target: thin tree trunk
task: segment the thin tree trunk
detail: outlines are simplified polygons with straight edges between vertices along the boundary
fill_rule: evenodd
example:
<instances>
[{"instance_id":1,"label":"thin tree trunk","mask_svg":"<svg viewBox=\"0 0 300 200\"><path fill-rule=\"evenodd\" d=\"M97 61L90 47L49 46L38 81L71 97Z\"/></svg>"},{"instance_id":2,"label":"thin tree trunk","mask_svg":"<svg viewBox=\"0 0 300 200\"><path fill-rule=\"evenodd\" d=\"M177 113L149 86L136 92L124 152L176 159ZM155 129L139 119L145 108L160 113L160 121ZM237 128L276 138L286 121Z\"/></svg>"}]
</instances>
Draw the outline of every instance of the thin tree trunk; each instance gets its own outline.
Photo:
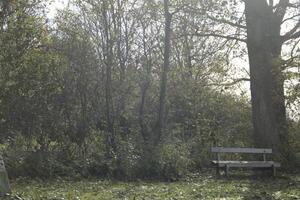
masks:
<instances>
[{"instance_id":1,"label":"thin tree trunk","mask_svg":"<svg viewBox=\"0 0 300 200\"><path fill-rule=\"evenodd\" d=\"M167 84L168 74L170 63L171 40L171 22L172 16L170 12L169 11L169 0L164 0L164 6L165 26L164 49L164 61L161 78L160 91L159 108L157 129L156 142L159 142L161 138L162 133L165 127L165 122L166 118L165 114L166 100L166 94Z\"/></svg>"},{"instance_id":2,"label":"thin tree trunk","mask_svg":"<svg viewBox=\"0 0 300 200\"><path fill-rule=\"evenodd\" d=\"M105 91L105 102L106 106L107 132L107 151L108 157L111 157L111 149L114 153L116 150L115 136L114 129L113 109L112 88L112 77L113 55L113 48L112 50L113 43L112 39L110 35L111 27L108 17L108 5L107 1L104 1L102 10L104 25L105 48L105 60L106 70Z\"/></svg>"},{"instance_id":3,"label":"thin tree trunk","mask_svg":"<svg viewBox=\"0 0 300 200\"><path fill-rule=\"evenodd\" d=\"M144 118L145 114L145 104L147 95L147 91L149 86L149 84L145 82L142 86L141 89L141 99L139 111L139 122L141 130L141 134L143 138L144 142L147 142L149 138L148 136L148 132L146 126Z\"/></svg>"},{"instance_id":4,"label":"thin tree trunk","mask_svg":"<svg viewBox=\"0 0 300 200\"><path fill-rule=\"evenodd\" d=\"M149 88L151 83L151 78L150 80L151 74L151 69L152 65L151 60L151 54L149 50L148 48L147 50L147 42L146 27L143 23L142 25L143 39L143 58L142 60L143 64L146 68L146 71L144 68L142 71L143 79L142 77L141 90L141 97L139 109L139 122L141 133L143 140L144 144L145 143L149 142L150 137L145 120L145 106Z\"/></svg>"},{"instance_id":5,"label":"thin tree trunk","mask_svg":"<svg viewBox=\"0 0 300 200\"><path fill-rule=\"evenodd\" d=\"M121 135L121 136L125 141L127 135L125 129L126 131L126 124L124 116L123 118L123 113L125 109L125 101L128 94L126 92L126 87L125 83L126 79L126 61L127 59L126 54L128 50L128 47L123 50L122 47L123 43L122 42L126 43L128 39L128 35L124 34L122 30L122 26L127 26L127 24L122 24L122 19L121 10L123 9L121 5L121 2L118 0L117 3L117 11L114 15L114 31L117 36L116 47L117 45L117 56L119 67L119 73L120 71L119 80L119 90L117 106L116 111L116 120L119 126L123 129Z\"/></svg>"}]
</instances>

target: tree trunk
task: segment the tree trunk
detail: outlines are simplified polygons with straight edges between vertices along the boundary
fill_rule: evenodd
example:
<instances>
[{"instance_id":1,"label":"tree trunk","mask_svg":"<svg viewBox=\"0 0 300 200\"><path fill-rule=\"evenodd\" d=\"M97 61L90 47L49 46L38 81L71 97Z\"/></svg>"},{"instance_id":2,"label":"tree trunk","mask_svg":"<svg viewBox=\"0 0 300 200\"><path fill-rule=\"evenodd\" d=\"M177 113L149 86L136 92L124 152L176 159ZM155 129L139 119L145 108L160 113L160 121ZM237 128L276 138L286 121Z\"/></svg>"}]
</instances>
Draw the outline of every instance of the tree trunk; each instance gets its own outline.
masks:
<instances>
[{"instance_id":1,"label":"tree trunk","mask_svg":"<svg viewBox=\"0 0 300 200\"><path fill-rule=\"evenodd\" d=\"M111 36L111 25L108 18L108 5L107 1L103 1L102 13L103 17L104 28L105 48L105 64L106 70L105 91L105 95L106 115L107 123L106 127L107 135L108 133L106 140L107 140L106 144L108 145L106 148L107 157L112 157L112 154L116 152L115 132L114 131L113 101L112 94L112 67L114 63L113 62L113 42Z\"/></svg>"},{"instance_id":2,"label":"tree trunk","mask_svg":"<svg viewBox=\"0 0 300 200\"><path fill-rule=\"evenodd\" d=\"M170 61L171 41L171 19L172 17L169 11L169 0L164 0L164 6L165 26L164 49L164 61L161 78L160 92L159 107L158 118L157 131L156 142L160 141L161 137L162 131L165 127L165 110L166 98L167 78L169 69Z\"/></svg>"},{"instance_id":3,"label":"tree trunk","mask_svg":"<svg viewBox=\"0 0 300 200\"><path fill-rule=\"evenodd\" d=\"M281 20L278 19L273 12L273 8L268 5L266 1L260 0L245 0L247 31L247 44L250 68L251 88L252 114L254 129L254 136L257 147L267 147L272 148L275 152L279 152L281 146L285 141L287 132L286 123L286 113L284 95L284 81L281 64L281 53L282 43L280 35L280 30Z\"/></svg>"},{"instance_id":4,"label":"tree trunk","mask_svg":"<svg viewBox=\"0 0 300 200\"><path fill-rule=\"evenodd\" d=\"M141 89L141 100L139 110L139 123L141 131L141 134L144 142L147 142L149 138L148 134L147 125L145 123L145 104L147 95L147 91L150 83L146 82L142 84Z\"/></svg>"}]
</instances>

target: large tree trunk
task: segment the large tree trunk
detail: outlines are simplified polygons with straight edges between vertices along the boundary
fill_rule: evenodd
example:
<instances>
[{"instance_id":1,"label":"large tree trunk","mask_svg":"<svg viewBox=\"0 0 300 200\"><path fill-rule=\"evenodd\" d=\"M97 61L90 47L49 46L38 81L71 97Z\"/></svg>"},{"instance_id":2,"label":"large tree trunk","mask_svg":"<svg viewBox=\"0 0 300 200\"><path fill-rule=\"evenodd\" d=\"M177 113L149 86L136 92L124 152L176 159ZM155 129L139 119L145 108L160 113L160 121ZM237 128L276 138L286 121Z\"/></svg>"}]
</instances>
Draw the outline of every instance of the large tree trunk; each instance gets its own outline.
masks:
<instances>
[{"instance_id":1,"label":"large tree trunk","mask_svg":"<svg viewBox=\"0 0 300 200\"><path fill-rule=\"evenodd\" d=\"M251 86L252 110L254 130L254 135L255 141L258 147L270 147L276 152L281 151L280 147L285 141L287 132L286 129L286 115L284 95L284 81L281 64L281 51L282 43L280 35L280 30L281 20L273 13L273 9L263 0L245 0L247 31L247 43L250 67Z\"/></svg>"}]
</instances>

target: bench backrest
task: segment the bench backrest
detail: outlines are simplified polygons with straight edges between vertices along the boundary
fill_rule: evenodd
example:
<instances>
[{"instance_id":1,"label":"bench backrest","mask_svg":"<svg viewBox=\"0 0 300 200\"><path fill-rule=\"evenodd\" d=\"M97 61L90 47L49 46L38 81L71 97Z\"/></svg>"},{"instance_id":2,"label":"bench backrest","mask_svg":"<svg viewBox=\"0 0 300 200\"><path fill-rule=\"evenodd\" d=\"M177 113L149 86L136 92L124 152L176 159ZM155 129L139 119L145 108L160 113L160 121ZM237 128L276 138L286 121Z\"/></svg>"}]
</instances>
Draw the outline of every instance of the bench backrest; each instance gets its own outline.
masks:
<instances>
[{"instance_id":1,"label":"bench backrest","mask_svg":"<svg viewBox=\"0 0 300 200\"><path fill-rule=\"evenodd\" d=\"M272 153L272 149L254 148L235 148L217 147L212 147L211 150L212 153L216 153L217 154L217 158L218 162L221 158L220 157L220 153L239 153L256 154L262 154L263 156L263 160L266 161L266 154L270 154Z\"/></svg>"},{"instance_id":2,"label":"bench backrest","mask_svg":"<svg viewBox=\"0 0 300 200\"><path fill-rule=\"evenodd\" d=\"M255 148L233 148L217 147L212 147L211 150L211 152L216 153L243 153L260 154L270 154L272 153L272 149Z\"/></svg>"}]
</instances>

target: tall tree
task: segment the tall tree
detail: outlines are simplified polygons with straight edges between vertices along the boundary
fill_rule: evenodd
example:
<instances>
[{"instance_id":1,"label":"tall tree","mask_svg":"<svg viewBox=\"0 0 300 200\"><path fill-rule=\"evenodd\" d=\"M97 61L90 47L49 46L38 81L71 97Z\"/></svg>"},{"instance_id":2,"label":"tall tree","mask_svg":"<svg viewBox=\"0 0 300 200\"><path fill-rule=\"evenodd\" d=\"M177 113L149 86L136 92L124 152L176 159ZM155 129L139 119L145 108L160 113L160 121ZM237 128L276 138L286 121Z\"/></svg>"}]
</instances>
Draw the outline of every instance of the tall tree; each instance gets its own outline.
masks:
<instances>
[{"instance_id":1,"label":"tall tree","mask_svg":"<svg viewBox=\"0 0 300 200\"><path fill-rule=\"evenodd\" d=\"M280 0L278 4L274 6L273 1L251 0L245 0L245 11L247 31L247 44L250 68L251 86L251 93L253 120L255 139L258 146L263 147L271 147L278 151L280 146L281 145L286 142L287 127L285 102L284 93L284 83L283 64L281 56L282 46L286 41L295 38L300 37L300 20L286 35L281 35L281 27L284 22L285 16L289 7L294 6L287 0Z\"/></svg>"},{"instance_id":2,"label":"tall tree","mask_svg":"<svg viewBox=\"0 0 300 200\"><path fill-rule=\"evenodd\" d=\"M282 145L286 143L287 139L287 126L284 90L285 73L284 72L286 65L282 56L282 47L289 41L300 38L299 2L290 0L281 0L277 1L269 0L242 0L240 1L220 1L223 7L215 6L210 0L201 4L206 9L201 9L201 14L205 14L212 24L217 24L229 33L225 34L219 29L197 34L199 36L209 36L223 38L227 40L233 40L246 43L248 54L250 70L251 99L252 105L252 119L254 130L254 139L258 147L272 147L275 151L279 152ZM292 27L287 31L283 31L283 26ZM241 12L242 3L244 4L245 11Z\"/></svg>"},{"instance_id":3,"label":"tall tree","mask_svg":"<svg viewBox=\"0 0 300 200\"><path fill-rule=\"evenodd\" d=\"M168 74L170 63L171 40L171 28L172 14L170 13L169 6L169 0L164 0L164 8L165 28L164 26L165 31L164 42L164 55L163 57L164 61L162 69L161 80L160 88L159 107L158 115L157 130L157 134L156 139L158 142L161 138L161 136L162 132L165 127L165 116L166 98L166 94Z\"/></svg>"}]
</instances>

